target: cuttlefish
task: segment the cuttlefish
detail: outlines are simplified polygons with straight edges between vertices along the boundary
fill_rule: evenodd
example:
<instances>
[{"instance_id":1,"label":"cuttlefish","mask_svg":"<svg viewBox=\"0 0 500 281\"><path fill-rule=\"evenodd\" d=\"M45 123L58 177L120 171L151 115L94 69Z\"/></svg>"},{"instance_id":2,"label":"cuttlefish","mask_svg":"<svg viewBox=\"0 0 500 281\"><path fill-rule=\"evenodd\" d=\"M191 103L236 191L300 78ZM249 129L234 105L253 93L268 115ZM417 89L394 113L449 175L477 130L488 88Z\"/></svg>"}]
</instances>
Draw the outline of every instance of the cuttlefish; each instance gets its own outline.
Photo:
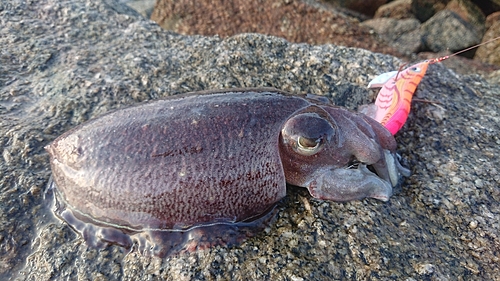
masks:
<instances>
[{"instance_id":1,"label":"cuttlefish","mask_svg":"<svg viewBox=\"0 0 500 281\"><path fill-rule=\"evenodd\" d=\"M347 201L369 197L387 201L401 176L409 172L400 165L396 156L396 143L390 132L373 119L326 102L324 98L310 95L301 96L289 94L275 89L262 88L258 89L235 89L178 95L114 111L79 125L55 139L46 149L49 153L52 172L51 188L56 196L55 213L83 236L89 244L100 247L112 243L128 248L137 247L140 251L162 256L197 247L202 244L209 245L234 243L273 218L273 206L286 195L287 184L307 188L312 197L324 200Z\"/></svg>"}]
</instances>

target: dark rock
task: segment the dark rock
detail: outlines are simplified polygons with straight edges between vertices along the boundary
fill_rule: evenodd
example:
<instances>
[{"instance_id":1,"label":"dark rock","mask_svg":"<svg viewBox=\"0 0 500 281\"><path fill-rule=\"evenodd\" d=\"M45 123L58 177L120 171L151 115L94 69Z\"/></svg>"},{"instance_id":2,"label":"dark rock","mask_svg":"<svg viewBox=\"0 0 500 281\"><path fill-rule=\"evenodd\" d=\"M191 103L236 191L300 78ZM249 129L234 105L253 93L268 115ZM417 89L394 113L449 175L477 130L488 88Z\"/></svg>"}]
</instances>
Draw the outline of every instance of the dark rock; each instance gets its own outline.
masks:
<instances>
[{"instance_id":1,"label":"dark rock","mask_svg":"<svg viewBox=\"0 0 500 281\"><path fill-rule=\"evenodd\" d=\"M425 22L435 14L440 11L446 8L449 2L461 2L463 1L441 0L412 0L412 9L413 13L421 22ZM473 5L478 7L482 11L484 15L488 15L496 11L500 11L500 0L467 0L466 2L472 3ZM470 5L469 3L465 5Z\"/></svg>"},{"instance_id":2,"label":"dark rock","mask_svg":"<svg viewBox=\"0 0 500 281\"><path fill-rule=\"evenodd\" d=\"M398 49L400 53L407 55L414 53L421 49L422 35L420 28L420 22L416 19L404 19L400 20L391 18L379 18L375 19L369 20L363 22L362 25L370 27L392 46Z\"/></svg>"},{"instance_id":3,"label":"dark rock","mask_svg":"<svg viewBox=\"0 0 500 281\"><path fill-rule=\"evenodd\" d=\"M500 0L474 0L474 3L482 10L485 15L488 15L498 11L500 11Z\"/></svg>"},{"instance_id":4,"label":"dark rock","mask_svg":"<svg viewBox=\"0 0 500 281\"><path fill-rule=\"evenodd\" d=\"M476 29L469 23L465 21L457 14L449 10L442 10L436 14L429 20L422 24L423 42L426 47L434 52L440 52L438 51L448 50L452 52L458 51L470 46L480 43L483 34L478 34Z\"/></svg>"},{"instance_id":5,"label":"dark rock","mask_svg":"<svg viewBox=\"0 0 500 281\"><path fill-rule=\"evenodd\" d=\"M485 17L481 10L473 3L469 0L453 0L448 3L445 9L455 12L458 15L465 21L474 27L476 33L480 36L484 35L485 29Z\"/></svg>"},{"instance_id":6,"label":"dark rock","mask_svg":"<svg viewBox=\"0 0 500 281\"><path fill-rule=\"evenodd\" d=\"M433 16L438 12L442 10L446 7L446 4L451 0L412 0L412 12L421 22L425 22Z\"/></svg>"}]
</instances>

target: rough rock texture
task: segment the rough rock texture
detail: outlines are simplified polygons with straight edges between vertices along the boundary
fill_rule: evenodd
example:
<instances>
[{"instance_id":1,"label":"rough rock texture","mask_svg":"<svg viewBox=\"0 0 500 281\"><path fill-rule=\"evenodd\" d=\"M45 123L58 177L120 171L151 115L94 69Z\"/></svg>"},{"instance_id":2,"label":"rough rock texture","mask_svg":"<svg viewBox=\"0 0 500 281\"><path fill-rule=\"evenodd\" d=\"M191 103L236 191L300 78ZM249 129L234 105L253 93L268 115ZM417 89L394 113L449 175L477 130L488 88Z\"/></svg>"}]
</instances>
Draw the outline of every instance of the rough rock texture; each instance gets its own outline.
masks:
<instances>
[{"instance_id":1,"label":"rough rock texture","mask_svg":"<svg viewBox=\"0 0 500 281\"><path fill-rule=\"evenodd\" d=\"M485 28L485 16L478 6L468 0L451 0L447 5L445 9L453 12L460 16L464 21L468 23L473 27L475 32L481 36L484 34Z\"/></svg>"},{"instance_id":2,"label":"rough rock texture","mask_svg":"<svg viewBox=\"0 0 500 281\"><path fill-rule=\"evenodd\" d=\"M146 18L150 18L154 8L156 1L157 0L119 0L119 2L125 4L138 12L143 16Z\"/></svg>"},{"instance_id":3,"label":"rough rock texture","mask_svg":"<svg viewBox=\"0 0 500 281\"><path fill-rule=\"evenodd\" d=\"M322 44L329 43L346 46L357 47L402 57L412 57L416 52L427 51L440 52L444 50L458 51L480 42L485 29L484 16L479 7L478 1L462 0L399 0L380 6L374 19L368 19L344 8L351 1L292 0L228 1L158 0L152 18L166 29L185 34L217 35L225 37L246 32L252 32L282 37L296 43ZM432 18L422 25L415 19ZM472 58L474 51L462 54Z\"/></svg>"},{"instance_id":4,"label":"rough rock texture","mask_svg":"<svg viewBox=\"0 0 500 281\"><path fill-rule=\"evenodd\" d=\"M479 61L500 66L500 40L497 40L481 46L480 46L475 54L474 58ZM495 38L500 37L500 12L496 12L488 16L486 25L488 28L483 38L482 42L486 42Z\"/></svg>"},{"instance_id":5,"label":"rough rock texture","mask_svg":"<svg viewBox=\"0 0 500 281\"><path fill-rule=\"evenodd\" d=\"M342 7L362 13L366 15L372 16L375 12L377 8L389 1L387 0L324 0L327 2L331 2L336 4Z\"/></svg>"},{"instance_id":6,"label":"rough rock texture","mask_svg":"<svg viewBox=\"0 0 500 281\"><path fill-rule=\"evenodd\" d=\"M496 70L491 72L490 72L487 78L488 81L493 84L500 84L500 70Z\"/></svg>"},{"instance_id":7,"label":"rough rock texture","mask_svg":"<svg viewBox=\"0 0 500 281\"><path fill-rule=\"evenodd\" d=\"M324 94L339 104L354 108L374 97L365 87L370 79L383 72L399 69L400 61L387 55L374 54L364 50L324 45L291 44L280 38L249 34L222 39L216 37L184 36L169 32L111 1L74 0L70 1L43 0L36 2L15 0L0 4L0 137L2 156L0 163L0 279L38 280L310 280L354 279L389 280L495 280L500 269L500 205L499 140L500 85L488 83L477 75L460 76L440 65L432 65L417 90L416 97L440 103L415 102L407 124L396 137L402 157L413 173L388 203L372 200L338 203L313 200L304 189L290 187L286 200L280 203L276 222L268 230L236 247L220 247L164 259L144 257L135 252L128 254L115 245L100 251L89 248L68 226L52 217L49 211L50 199L43 194L50 175L48 156L43 147L66 130L110 110L169 95L195 90L251 86L271 86L294 92Z\"/></svg>"},{"instance_id":8,"label":"rough rock texture","mask_svg":"<svg viewBox=\"0 0 500 281\"><path fill-rule=\"evenodd\" d=\"M426 47L434 52L448 50L452 52L458 51L476 44L480 43L483 34L478 32L470 23L464 21L459 15L452 11L448 10L442 10L434 15L431 19L422 24L423 42Z\"/></svg>"},{"instance_id":9,"label":"rough rock texture","mask_svg":"<svg viewBox=\"0 0 500 281\"><path fill-rule=\"evenodd\" d=\"M422 32L420 28L421 24L417 19L413 18L402 19L386 18L375 18L373 19L362 22L361 25L369 27L379 34L385 40L395 47L402 53L406 55L410 55L420 50L422 45Z\"/></svg>"},{"instance_id":10,"label":"rough rock texture","mask_svg":"<svg viewBox=\"0 0 500 281\"><path fill-rule=\"evenodd\" d=\"M402 19L415 18L411 11L412 11L412 0L396 0L383 5L378 8L373 18L381 18L386 17L396 19Z\"/></svg>"},{"instance_id":11,"label":"rough rock texture","mask_svg":"<svg viewBox=\"0 0 500 281\"><path fill-rule=\"evenodd\" d=\"M487 79L491 82L490 78L494 78L496 70L500 70L500 66L490 64L486 64L476 60L469 59L465 57L455 56L451 59L447 59L439 63L459 74L464 75L478 74L483 76L483 78ZM450 52L443 52L438 53L426 52L422 52L418 54L418 60L424 60L433 59L450 55Z\"/></svg>"},{"instance_id":12,"label":"rough rock texture","mask_svg":"<svg viewBox=\"0 0 500 281\"><path fill-rule=\"evenodd\" d=\"M492 9L481 9L480 3L487 1L455 0L398 0L379 7L373 19L364 21L362 25L369 26L387 42L398 49L402 54L415 53L421 51L427 51L440 52L445 50L455 52L480 43L486 30L491 24L491 20L485 23L485 15L483 11ZM418 31L413 28L409 28L408 22L406 18L416 18L423 22L420 26ZM461 54L472 59L475 50ZM392 20L378 19L380 18L389 18Z\"/></svg>"},{"instance_id":13,"label":"rough rock texture","mask_svg":"<svg viewBox=\"0 0 500 281\"><path fill-rule=\"evenodd\" d=\"M422 22L424 22L431 18L433 15L442 10L446 7L446 4L451 0L412 0L412 11L415 16Z\"/></svg>"},{"instance_id":14,"label":"rough rock texture","mask_svg":"<svg viewBox=\"0 0 500 281\"><path fill-rule=\"evenodd\" d=\"M493 13L487 16L485 23L485 28L488 29L494 24L498 22L500 22L500 11Z\"/></svg>"},{"instance_id":15,"label":"rough rock texture","mask_svg":"<svg viewBox=\"0 0 500 281\"><path fill-rule=\"evenodd\" d=\"M310 3L299 0L291 0L287 1L277 0L250 1L244 0L227 1L223 0L204 1L189 0L158 0L151 18L166 29L184 34L217 35L224 37L247 32L252 32L282 37L292 42L315 44L331 43L351 47L360 47L374 51L395 55L397 52L386 44L366 28L360 26L359 21L335 10L315 2Z\"/></svg>"}]
</instances>

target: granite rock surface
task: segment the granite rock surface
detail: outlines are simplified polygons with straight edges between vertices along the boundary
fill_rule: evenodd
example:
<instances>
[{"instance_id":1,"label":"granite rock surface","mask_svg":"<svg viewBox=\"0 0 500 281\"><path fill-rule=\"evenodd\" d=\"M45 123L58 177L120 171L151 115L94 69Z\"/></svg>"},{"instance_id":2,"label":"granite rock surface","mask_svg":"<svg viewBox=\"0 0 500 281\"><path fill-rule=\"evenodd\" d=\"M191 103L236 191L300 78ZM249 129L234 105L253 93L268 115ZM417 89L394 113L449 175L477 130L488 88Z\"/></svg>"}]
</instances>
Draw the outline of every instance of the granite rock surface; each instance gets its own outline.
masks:
<instances>
[{"instance_id":1,"label":"granite rock surface","mask_svg":"<svg viewBox=\"0 0 500 281\"><path fill-rule=\"evenodd\" d=\"M345 203L327 202L311 198L305 189L290 187L286 199L279 203L276 222L264 232L236 247L219 247L163 259L148 257L113 246L100 250L91 249L68 226L51 215L50 196L46 196L45 189L50 176L48 155L42 148L59 135L80 123L114 109L185 92L220 88L269 86L296 93L313 93L327 96L337 104L354 109L373 100L376 92L366 89L367 82L381 73L398 69L401 62L396 58L359 49L327 45L292 44L280 38L254 34L244 34L227 38L179 35L165 30L114 1L56 0L25 1L14 0L0 3L0 136L2 157L0 161L0 279L31 280L315 280L350 279L363 280L493 280L498 277L500 253L500 182L498 153L500 146L500 85L489 83L478 75L460 75L438 64L431 66L416 93L416 97L427 102L414 102L408 122L396 136L403 163L412 170L412 176L405 180L388 203L369 199Z\"/></svg>"}]
</instances>

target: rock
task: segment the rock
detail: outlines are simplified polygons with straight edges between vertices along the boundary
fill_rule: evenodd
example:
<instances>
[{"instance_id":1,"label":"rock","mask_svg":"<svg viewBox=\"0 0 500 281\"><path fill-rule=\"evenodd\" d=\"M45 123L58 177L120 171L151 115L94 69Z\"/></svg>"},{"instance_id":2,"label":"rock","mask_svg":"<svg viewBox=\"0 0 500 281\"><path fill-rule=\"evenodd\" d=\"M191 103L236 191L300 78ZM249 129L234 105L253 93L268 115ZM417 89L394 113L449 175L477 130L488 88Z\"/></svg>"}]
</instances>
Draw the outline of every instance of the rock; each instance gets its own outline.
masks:
<instances>
[{"instance_id":1,"label":"rock","mask_svg":"<svg viewBox=\"0 0 500 281\"><path fill-rule=\"evenodd\" d=\"M370 27L392 46L394 46L401 54L410 55L417 52L420 48L421 50L422 34L420 28L420 22L416 19L404 19L400 20L391 18L378 18L365 21L361 25Z\"/></svg>"},{"instance_id":2,"label":"rock","mask_svg":"<svg viewBox=\"0 0 500 281\"><path fill-rule=\"evenodd\" d=\"M132 8L138 12L143 16L146 18L150 18L156 2L156 0L122 0L126 5Z\"/></svg>"},{"instance_id":3,"label":"rock","mask_svg":"<svg viewBox=\"0 0 500 281\"><path fill-rule=\"evenodd\" d=\"M445 8L447 4L450 0L412 0L412 14L416 16L421 22L425 22L437 13Z\"/></svg>"},{"instance_id":4,"label":"rock","mask_svg":"<svg viewBox=\"0 0 500 281\"><path fill-rule=\"evenodd\" d=\"M327 0L327 1L335 3L340 6L351 10L359 12L363 14L371 16L375 13L378 8L388 2L386 1L388 0Z\"/></svg>"},{"instance_id":5,"label":"rock","mask_svg":"<svg viewBox=\"0 0 500 281\"><path fill-rule=\"evenodd\" d=\"M499 39L479 47L476 52L474 58L475 59L485 63L494 64L500 66L500 39ZM483 38L481 42L486 42L495 38L500 37L500 11L490 15L487 19L488 25L490 25Z\"/></svg>"},{"instance_id":6,"label":"rock","mask_svg":"<svg viewBox=\"0 0 500 281\"><path fill-rule=\"evenodd\" d=\"M374 18L386 18L401 19L416 18L412 13L412 0L395 0L397 1L390 2L379 7L375 13Z\"/></svg>"},{"instance_id":7,"label":"rock","mask_svg":"<svg viewBox=\"0 0 500 281\"><path fill-rule=\"evenodd\" d=\"M490 28L493 24L500 22L500 11L498 12L493 13L489 15L488 15L485 21L485 26L486 30Z\"/></svg>"},{"instance_id":8,"label":"rock","mask_svg":"<svg viewBox=\"0 0 500 281\"><path fill-rule=\"evenodd\" d=\"M488 15L498 11L500 11L500 0L475 0L474 3L479 6L485 15Z\"/></svg>"},{"instance_id":9,"label":"rock","mask_svg":"<svg viewBox=\"0 0 500 281\"><path fill-rule=\"evenodd\" d=\"M469 0L451 0L447 5L445 9L455 12L458 15L465 21L470 24L475 28L475 32L481 36L484 34L485 28L485 17L480 8Z\"/></svg>"},{"instance_id":10,"label":"rock","mask_svg":"<svg viewBox=\"0 0 500 281\"><path fill-rule=\"evenodd\" d=\"M209 1L175 0L159 0L156 5L151 18L166 29L185 34L217 35L225 37L241 33L259 33L282 37L292 42L306 42L310 44L319 44L332 43L347 46L364 48L383 53L396 54L395 50L385 44L367 29L359 26L358 21L330 8L310 4L297 0L282 1L278 0L248 1L244 0L226 1L221 0Z\"/></svg>"},{"instance_id":11,"label":"rock","mask_svg":"<svg viewBox=\"0 0 500 281\"><path fill-rule=\"evenodd\" d=\"M496 70L496 71L490 73L488 77L486 78L489 83L494 84L499 84L500 86L500 70Z\"/></svg>"},{"instance_id":12,"label":"rock","mask_svg":"<svg viewBox=\"0 0 500 281\"><path fill-rule=\"evenodd\" d=\"M116 245L97 250L89 247L65 224L52 217L50 195L44 193L50 177L48 156L43 147L64 132L87 120L115 109L188 91L237 87L271 86L295 93L313 93L327 96L336 103L353 109L371 101L367 83L378 74L398 69L402 62L396 58L359 49L326 44L319 46L290 43L280 38L256 34L244 34L226 38L182 35L167 31L139 15L129 13L112 0L42 0L31 2L13 0L0 3L0 142L1 151L0 172L0 280L322 280L351 279L412 280L456 280L465 277L476 280L496 280L499 271L500 161L498 154L500 123L498 94L500 85L488 83L478 75L460 75L439 64L432 65L416 91L416 97L437 103L414 102L407 124L396 136L399 151L406 166L412 169L412 176L403 181L401 187L387 204L370 199L344 203L327 202L311 198L306 190L290 186L285 199L279 205L275 223L269 229L237 246L212 248L163 259L141 256L136 249L129 253ZM455 176L461 181L450 182Z\"/></svg>"},{"instance_id":13,"label":"rock","mask_svg":"<svg viewBox=\"0 0 500 281\"><path fill-rule=\"evenodd\" d=\"M449 10L442 10L434 15L431 19L422 24L423 43L426 47L434 52L440 52L438 51L448 50L452 52L458 51L470 46L480 43L482 34L478 34L475 28L470 24L466 22L457 14Z\"/></svg>"}]
</instances>

